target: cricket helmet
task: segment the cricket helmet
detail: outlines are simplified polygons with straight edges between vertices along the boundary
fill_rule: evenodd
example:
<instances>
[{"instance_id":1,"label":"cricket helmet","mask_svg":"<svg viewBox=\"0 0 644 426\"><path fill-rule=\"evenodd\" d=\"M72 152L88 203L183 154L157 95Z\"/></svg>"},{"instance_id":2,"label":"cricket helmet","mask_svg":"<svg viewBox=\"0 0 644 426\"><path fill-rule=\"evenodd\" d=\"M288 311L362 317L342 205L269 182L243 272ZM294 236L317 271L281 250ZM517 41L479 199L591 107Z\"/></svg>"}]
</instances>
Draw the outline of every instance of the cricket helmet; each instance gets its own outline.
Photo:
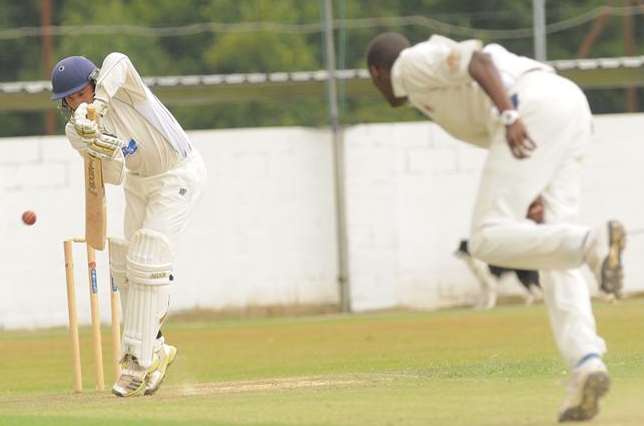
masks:
<instances>
[{"instance_id":1,"label":"cricket helmet","mask_svg":"<svg viewBox=\"0 0 644 426\"><path fill-rule=\"evenodd\" d=\"M52 90L53 93L51 97L52 100L58 100L70 95L80 90L90 81L94 81L99 70L94 63L88 59L82 56L71 56L65 58L60 61L53 67L51 76Z\"/></svg>"}]
</instances>

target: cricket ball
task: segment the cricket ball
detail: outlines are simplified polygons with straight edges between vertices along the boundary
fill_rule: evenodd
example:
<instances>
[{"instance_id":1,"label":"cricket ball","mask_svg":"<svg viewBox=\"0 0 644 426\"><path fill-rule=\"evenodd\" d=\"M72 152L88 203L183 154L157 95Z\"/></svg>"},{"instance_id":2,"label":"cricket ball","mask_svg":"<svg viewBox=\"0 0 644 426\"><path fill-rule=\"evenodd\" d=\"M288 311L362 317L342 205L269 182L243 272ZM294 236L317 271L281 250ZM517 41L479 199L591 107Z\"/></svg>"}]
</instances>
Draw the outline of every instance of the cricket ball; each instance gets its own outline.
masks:
<instances>
[{"instance_id":1,"label":"cricket ball","mask_svg":"<svg viewBox=\"0 0 644 426\"><path fill-rule=\"evenodd\" d=\"M28 210L29 211L25 211L22 215L22 219L23 223L29 226L30 226L36 223L37 217L34 211Z\"/></svg>"}]
</instances>

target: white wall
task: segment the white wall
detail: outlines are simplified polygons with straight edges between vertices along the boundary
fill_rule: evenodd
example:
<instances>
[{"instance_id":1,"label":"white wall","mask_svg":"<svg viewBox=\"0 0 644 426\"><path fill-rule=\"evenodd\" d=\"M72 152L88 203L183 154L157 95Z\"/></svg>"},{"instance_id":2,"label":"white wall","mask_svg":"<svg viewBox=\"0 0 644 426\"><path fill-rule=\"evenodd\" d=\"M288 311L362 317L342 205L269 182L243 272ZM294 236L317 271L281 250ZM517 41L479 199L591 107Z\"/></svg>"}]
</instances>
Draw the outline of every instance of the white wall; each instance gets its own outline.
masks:
<instances>
[{"instance_id":1,"label":"white wall","mask_svg":"<svg viewBox=\"0 0 644 426\"><path fill-rule=\"evenodd\" d=\"M349 128L346 133L351 272L353 305L357 310L403 306L426 308L472 303L478 295L478 285L463 263L452 255L460 239L467 236L479 175L485 156L484 150L456 142L439 128L428 122L366 125ZM597 116L595 122L595 134L588 154L583 186L583 203L580 221L587 225L594 225L613 217L621 219L630 230L644 230L644 193L638 190L640 182L644 182L644 114ZM644 235L629 238L626 258L625 292L644 291ZM519 293L521 287L501 287L502 293ZM589 285L596 290L594 281L587 272Z\"/></svg>"},{"instance_id":2,"label":"white wall","mask_svg":"<svg viewBox=\"0 0 644 426\"><path fill-rule=\"evenodd\" d=\"M177 260L173 307L179 309L195 307L224 308L257 305L312 304L338 303L337 266L330 134L316 130L295 128L192 132L191 137L207 162L209 182L203 199L184 238ZM0 142L0 181L7 188L0 204L4 217L5 229L0 238L0 327L24 327L65 324L67 317L62 240L84 233L83 180L80 158L62 137L7 138ZM85 322L89 319L85 257L81 247L76 250L78 317ZM109 235L122 236L123 198L120 189L108 186ZM102 315L106 320L109 308L107 258L99 252L98 261ZM38 223L30 228L20 222L21 212L30 208L38 213Z\"/></svg>"},{"instance_id":3,"label":"white wall","mask_svg":"<svg viewBox=\"0 0 644 426\"><path fill-rule=\"evenodd\" d=\"M198 306L218 309L262 305L337 303L337 269L333 194L331 136L323 130L295 128L252 129L191 132L191 136L206 161L210 176L205 196L184 239L177 261L177 281L173 301L175 310ZM346 130L347 199L352 306L357 310L404 306L430 308L471 302L477 294L477 285L463 264L452 255L460 238L466 236L484 151L454 141L430 122L354 126ZM0 185L6 189L0 204L4 231L0 231L0 327L26 327L64 324L67 318L62 239L83 234L82 164L61 136L0 139ZM642 136L644 132L644 114L599 116L596 121L596 135L589 154L584 185L583 223L592 224L611 216L622 218L630 229L644 229L644 197L637 190L644 177ZM644 237L632 236L626 255L626 291L644 291ZM83 252L76 251L78 301L81 320L88 321L89 313ZM110 234L121 235L123 199L118 188L109 190ZM107 259L99 255L103 317L107 319ZM40 216L35 227L21 225L20 214L30 208ZM505 292L516 292L518 288L506 288Z\"/></svg>"},{"instance_id":4,"label":"white wall","mask_svg":"<svg viewBox=\"0 0 644 426\"><path fill-rule=\"evenodd\" d=\"M432 123L412 123L365 125L352 127L346 132L348 213L353 307L358 310L390 307L399 305L421 307L447 306L472 300L477 293L477 285L463 264L452 255L461 239L467 237L479 172L484 159L485 151L454 140Z\"/></svg>"}]
</instances>

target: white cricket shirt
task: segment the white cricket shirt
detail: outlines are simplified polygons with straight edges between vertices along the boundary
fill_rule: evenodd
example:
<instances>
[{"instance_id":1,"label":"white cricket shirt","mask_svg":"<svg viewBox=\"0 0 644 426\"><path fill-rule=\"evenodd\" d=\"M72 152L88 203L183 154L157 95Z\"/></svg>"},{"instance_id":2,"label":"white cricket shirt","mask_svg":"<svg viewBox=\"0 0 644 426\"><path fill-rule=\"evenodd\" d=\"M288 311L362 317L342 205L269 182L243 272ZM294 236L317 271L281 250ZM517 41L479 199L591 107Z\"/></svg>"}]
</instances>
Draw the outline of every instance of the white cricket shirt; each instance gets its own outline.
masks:
<instances>
[{"instance_id":1,"label":"white cricket shirt","mask_svg":"<svg viewBox=\"0 0 644 426\"><path fill-rule=\"evenodd\" d=\"M420 43L402 51L392 67L391 78L395 97L408 97L410 103L453 136L466 142L483 147L489 147L492 132L500 125L496 109L487 95L469 74L468 69L473 53L478 50L482 50L490 55L499 71L505 88L511 95L514 84L519 77L529 71L535 70L554 71L551 67L531 59L513 54L497 44L486 45L484 49L480 40L471 40L458 42L442 36L434 35L428 41Z\"/></svg>"},{"instance_id":2,"label":"white cricket shirt","mask_svg":"<svg viewBox=\"0 0 644 426\"><path fill-rule=\"evenodd\" d=\"M125 158L125 164L129 172L142 176L151 176L160 174L171 169L190 153L192 148L187 135L175 118L148 88L126 55L116 52L108 55L104 60L97 79L95 97L108 103L109 107L100 124L106 131L125 141L126 145L123 151ZM66 133L75 149L83 152L84 144L69 122L66 126Z\"/></svg>"}]
</instances>

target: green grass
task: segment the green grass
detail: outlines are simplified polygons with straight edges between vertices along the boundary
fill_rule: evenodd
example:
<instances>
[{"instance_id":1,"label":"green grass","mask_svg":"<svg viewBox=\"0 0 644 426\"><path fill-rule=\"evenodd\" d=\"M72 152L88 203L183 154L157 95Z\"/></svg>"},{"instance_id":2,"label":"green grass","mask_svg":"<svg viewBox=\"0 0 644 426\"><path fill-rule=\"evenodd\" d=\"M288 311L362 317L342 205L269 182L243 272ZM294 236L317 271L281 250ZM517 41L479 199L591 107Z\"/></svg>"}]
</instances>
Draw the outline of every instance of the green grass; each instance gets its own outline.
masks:
<instances>
[{"instance_id":1,"label":"green grass","mask_svg":"<svg viewBox=\"0 0 644 426\"><path fill-rule=\"evenodd\" d=\"M293 318L205 321L170 321L166 329L167 340L179 347L179 354L162 389L154 397L118 399L105 392L93 391L89 330L82 330L85 394L71 394L71 363L66 329L0 332L0 425L318 425L382 425L489 426L554 425L564 390L562 384L567 375L553 344L544 307L503 306L491 311L451 310L436 312L397 312L357 315L329 315ZM613 305L595 305L599 329L610 349L606 361L613 377L613 388L593 424L605 426L644 425L644 303L640 298ZM112 382L108 329L103 336L106 380Z\"/></svg>"}]
</instances>

